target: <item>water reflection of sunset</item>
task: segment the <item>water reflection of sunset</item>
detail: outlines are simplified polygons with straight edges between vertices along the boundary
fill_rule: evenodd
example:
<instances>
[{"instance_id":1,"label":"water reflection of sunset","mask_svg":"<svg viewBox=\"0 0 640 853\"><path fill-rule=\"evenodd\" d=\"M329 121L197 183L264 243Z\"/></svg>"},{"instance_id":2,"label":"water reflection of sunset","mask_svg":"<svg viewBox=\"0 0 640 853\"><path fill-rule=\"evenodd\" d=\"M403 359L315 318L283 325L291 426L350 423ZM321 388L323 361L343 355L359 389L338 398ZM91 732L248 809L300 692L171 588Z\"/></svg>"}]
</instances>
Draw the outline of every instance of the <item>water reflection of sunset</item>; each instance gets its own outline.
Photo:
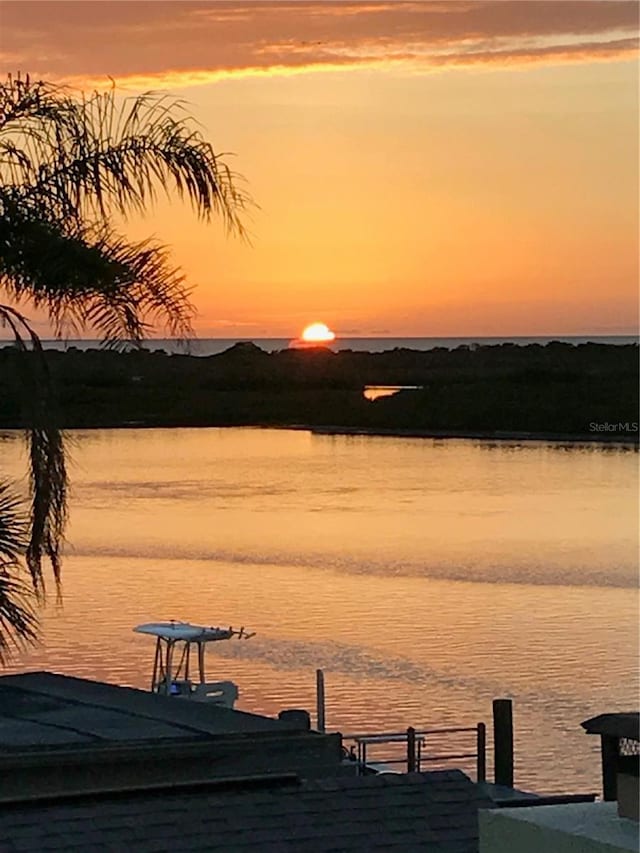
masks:
<instances>
[{"instance_id":1,"label":"water reflection of sunset","mask_svg":"<svg viewBox=\"0 0 640 853\"><path fill-rule=\"evenodd\" d=\"M394 395L402 390L416 390L419 386L365 386L364 393L364 397L369 400L373 401L380 398Z\"/></svg>"}]
</instances>

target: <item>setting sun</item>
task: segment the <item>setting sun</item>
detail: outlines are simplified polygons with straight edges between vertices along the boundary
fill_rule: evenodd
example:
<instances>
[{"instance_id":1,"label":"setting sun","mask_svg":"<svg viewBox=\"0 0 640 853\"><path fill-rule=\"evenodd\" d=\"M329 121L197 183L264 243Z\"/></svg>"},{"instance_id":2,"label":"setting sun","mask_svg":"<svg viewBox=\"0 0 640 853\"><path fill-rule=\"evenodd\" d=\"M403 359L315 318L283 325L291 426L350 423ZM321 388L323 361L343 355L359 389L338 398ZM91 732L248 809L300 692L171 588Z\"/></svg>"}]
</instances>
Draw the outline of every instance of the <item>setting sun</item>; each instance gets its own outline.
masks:
<instances>
[{"instance_id":1,"label":"setting sun","mask_svg":"<svg viewBox=\"0 0 640 853\"><path fill-rule=\"evenodd\" d=\"M324 323L316 322L307 326L303 331L301 335L301 339L306 342L323 343L331 342L335 340L335 333L328 328Z\"/></svg>"}]
</instances>

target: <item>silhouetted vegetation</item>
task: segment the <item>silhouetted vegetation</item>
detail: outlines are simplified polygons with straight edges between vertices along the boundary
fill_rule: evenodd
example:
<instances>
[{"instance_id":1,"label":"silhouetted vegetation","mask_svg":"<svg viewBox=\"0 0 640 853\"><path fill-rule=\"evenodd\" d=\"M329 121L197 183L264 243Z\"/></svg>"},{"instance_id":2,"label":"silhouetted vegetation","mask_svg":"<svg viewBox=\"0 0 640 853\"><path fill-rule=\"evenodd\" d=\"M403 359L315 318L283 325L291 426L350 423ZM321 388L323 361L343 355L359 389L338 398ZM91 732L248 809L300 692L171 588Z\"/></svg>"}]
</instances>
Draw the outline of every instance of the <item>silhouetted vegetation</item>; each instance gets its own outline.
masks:
<instances>
[{"instance_id":1,"label":"silhouetted vegetation","mask_svg":"<svg viewBox=\"0 0 640 853\"><path fill-rule=\"evenodd\" d=\"M591 423L630 423L638 422L638 347L594 344L501 345L418 351L396 349L381 353L346 351L335 353L325 349L287 350L269 354L252 344L243 342L216 356L195 357L140 350L122 353L100 350L47 351L46 356L60 399L63 424L66 428L140 426L226 426L239 425L294 426L355 430L427 432L436 434L499 433L528 433L610 439L638 440L632 429L593 432ZM18 361L32 356L8 347L0 351L0 427L20 427L24 424L17 391ZM371 402L362 393L367 385L398 385L421 386Z\"/></svg>"}]
</instances>

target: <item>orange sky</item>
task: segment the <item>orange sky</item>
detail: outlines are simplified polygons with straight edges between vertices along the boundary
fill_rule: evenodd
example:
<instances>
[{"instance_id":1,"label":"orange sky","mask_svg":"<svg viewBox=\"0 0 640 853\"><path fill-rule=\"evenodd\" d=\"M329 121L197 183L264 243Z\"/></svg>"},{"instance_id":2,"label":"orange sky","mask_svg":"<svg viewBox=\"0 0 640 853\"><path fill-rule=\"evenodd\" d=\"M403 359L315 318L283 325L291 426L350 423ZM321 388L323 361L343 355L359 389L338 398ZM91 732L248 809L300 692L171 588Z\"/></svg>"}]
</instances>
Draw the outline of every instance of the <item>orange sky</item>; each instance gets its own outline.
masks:
<instances>
[{"instance_id":1,"label":"orange sky","mask_svg":"<svg viewBox=\"0 0 640 853\"><path fill-rule=\"evenodd\" d=\"M515 335L634 333L638 316L638 5L634 2L561 2L458 0L414 2L109 2L22 2L0 2L0 63L5 70L20 70L85 86L103 85L109 74L129 92L163 87L187 99L218 151L234 151L233 167L243 173L260 208L252 216L253 246L226 239L221 226L200 226L179 203L161 204L145 220L127 223L131 237L154 233L170 244L195 288L199 334L235 337L295 336L307 322L321 319L341 335Z\"/></svg>"}]
</instances>

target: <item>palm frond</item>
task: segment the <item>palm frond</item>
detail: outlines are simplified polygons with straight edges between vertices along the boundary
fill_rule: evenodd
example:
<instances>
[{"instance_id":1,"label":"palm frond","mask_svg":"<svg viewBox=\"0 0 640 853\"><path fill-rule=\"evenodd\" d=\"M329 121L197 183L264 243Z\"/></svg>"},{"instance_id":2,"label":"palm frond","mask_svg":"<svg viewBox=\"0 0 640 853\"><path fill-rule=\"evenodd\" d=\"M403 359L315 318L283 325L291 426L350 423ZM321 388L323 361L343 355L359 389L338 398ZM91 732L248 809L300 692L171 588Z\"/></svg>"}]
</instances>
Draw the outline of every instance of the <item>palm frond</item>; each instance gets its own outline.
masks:
<instances>
[{"instance_id":1,"label":"palm frond","mask_svg":"<svg viewBox=\"0 0 640 853\"><path fill-rule=\"evenodd\" d=\"M113 232L106 232L93 244L118 272L110 289L96 288L86 294L81 301L67 300L60 304L66 315L59 315L55 309L50 310L53 319L59 326L68 315L84 327L89 326L98 330L107 344L114 345L124 338L140 343L146 336L147 329L159 325L167 329L171 337L185 340L192 336L192 320L194 311L182 272L170 264L168 248L150 240L133 243Z\"/></svg>"},{"instance_id":2,"label":"palm frond","mask_svg":"<svg viewBox=\"0 0 640 853\"><path fill-rule=\"evenodd\" d=\"M43 560L49 558L57 584L60 577L60 552L66 520L67 479L64 442L47 362L39 338L17 306L27 301L45 310L57 333L91 328L99 333L110 347L126 340L142 341L153 325L162 324L173 337L189 338L194 311L182 272L170 263L167 247L154 240L131 242L116 231L111 217L144 212L160 193L177 194L206 222L217 214L228 229L246 238L244 216L253 203L242 182L204 137L181 102L154 92L122 101L115 90L86 96L53 84L10 75L0 86L0 287L14 304L0 306L0 327L9 328L23 357L19 359L24 420L28 427L31 499L26 546L21 551L22 528L9 512L5 531L0 526L0 661L7 648L7 630L29 639L36 627L24 598L25 586L8 573L25 557L35 595L44 596Z\"/></svg>"},{"instance_id":3,"label":"palm frond","mask_svg":"<svg viewBox=\"0 0 640 853\"><path fill-rule=\"evenodd\" d=\"M27 520L24 513L22 500L12 490L9 483L0 482L0 565L5 563L18 561L25 553L28 540L28 529Z\"/></svg>"},{"instance_id":4,"label":"palm frond","mask_svg":"<svg viewBox=\"0 0 640 853\"><path fill-rule=\"evenodd\" d=\"M81 298L89 289L102 286L109 287L117 272L107 258L90 244L89 236L91 229L45 217L8 197L4 190L0 187L0 280L3 289L16 299L20 300L31 296L41 300L64 293Z\"/></svg>"},{"instance_id":5,"label":"palm frond","mask_svg":"<svg viewBox=\"0 0 640 853\"><path fill-rule=\"evenodd\" d=\"M9 483L0 481L0 664L5 663L11 652L22 648L36 639L37 622L33 608L34 595L32 587L21 578L20 560L24 554L28 543L28 523L24 513L21 499L14 493Z\"/></svg>"},{"instance_id":6,"label":"palm frond","mask_svg":"<svg viewBox=\"0 0 640 853\"><path fill-rule=\"evenodd\" d=\"M152 327L162 326L173 338L186 339L192 335L191 321L194 311L182 272L170 264L168 248L154 241L130 242L107 226L58 225L33 218L13 202L7 202L5 208L9 213L0 219L0 285L18 303L29 300L36 308L45 308L58 336L70 331L75 333L90 328L100 334L107 345L115 345L124 340L141 341Z\"/></svg>"},{"instance_id":7,"label":"palm frond","mask_svg":"<svg viewBox=\"0 0 640 853\"><path fill-rule=\"evenodd\" d=\"M0 183L22 187L23 200L45 205L59 217L107 217L113 209L125 216L132 212L144 212L160 190L169 196L174 192L190 202L196 213L207 221L217 213L231 230L246 235L241 215L252 203L248 193L242 189L242 180L204 138L195 123L185 112L183 103L161 94L149 93L118 103L116 90L76 97L67 89L41 81L11 79L5 86L4 98L0 97Z\"/></svg>"},{"instance_id":8,"label":"palm frond","mask_svg":"<svg viewBox=\"0 0 640 853\"><path fill-rule=\"evenodd\" d=\"M153 92L119 102L115 91L76 96L68 89L40 81L10 77L0 88L0 287L20 304L26 299L49 313L57 334L91 328L109 345L145 338L153 327L161 326L169 335L185 340L191 337L194 309L180 269L170 265L167 248L154 240L133 243L118 235L111 222L111 211L124 215L145 210L159 192L174 193L190 202L198 215L208 220L217 212L230 229L246 237L242 216L253 203L242 187L242 181L203 137L181 102Z\"/></svg>"},{"instance_id":9,"label":"palm frond","mask_svg":"<svg viewBox=\"0 0 640 853\"><path fill-rule=\"evenodd\" d=\"M63 436L57 422L55 396L47 362L39 338L24 316L11 306L0 305L0 325L12 331L15 343L25 356L17 361L21 374L20 385L25 422L29 424L27 431L30 465L30 497L29 534L25 555L34 588L39 595L44 596L45 586L42 562L45 557L50 560L57 586L60 579L60 553L66 522L67 478Z\"/></svg>"},{"instance_id":10,"label":"palm frond","mask_svg":"<svg viewBox=\"0 0 640 853\"><path fill-rule=\"evenodd\" d=\"M5 663L14 651L19 651L36 640L38 621L33 607L34 597L31 587L20 576L19 567L14 561L0 562L0 665Z\"/></svg>"}]
</instances>

